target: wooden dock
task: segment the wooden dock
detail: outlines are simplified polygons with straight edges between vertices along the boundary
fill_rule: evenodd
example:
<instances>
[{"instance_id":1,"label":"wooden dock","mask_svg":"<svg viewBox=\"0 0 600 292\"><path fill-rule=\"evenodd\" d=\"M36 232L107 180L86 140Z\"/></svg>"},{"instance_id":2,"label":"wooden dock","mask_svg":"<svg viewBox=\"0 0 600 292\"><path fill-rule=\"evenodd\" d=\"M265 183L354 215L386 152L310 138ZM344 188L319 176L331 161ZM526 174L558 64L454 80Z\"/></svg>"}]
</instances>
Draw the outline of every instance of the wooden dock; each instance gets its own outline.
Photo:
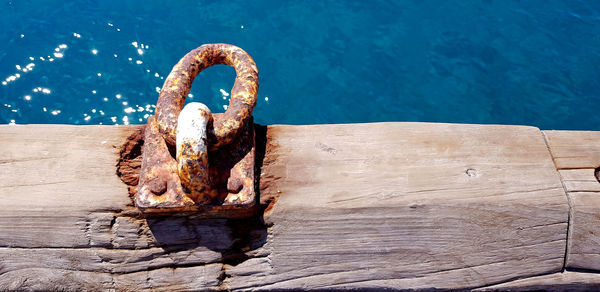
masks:
<instances>
[{"instance_id":1,"label":"wooden dock","mask_svg":"<svg viewBox=\"0 0 600 292\"><path fill-rule=\"evenodd\" d=\"M512 126L412 123L354 124L295 126L275 125L261 128L264 155L260 177L260 202L265 210L259 218L234 220L197 218L193 216L142 218L132 204L127 185L115 174L121 146L140 126L0 125L0 290L155 290L159 291L320 289L465 290L542 290L563 291L600 289L600 184L593 173L600 164L600 132L572 131L541 131L534 127Z\"/></svg>"}]
</instances>

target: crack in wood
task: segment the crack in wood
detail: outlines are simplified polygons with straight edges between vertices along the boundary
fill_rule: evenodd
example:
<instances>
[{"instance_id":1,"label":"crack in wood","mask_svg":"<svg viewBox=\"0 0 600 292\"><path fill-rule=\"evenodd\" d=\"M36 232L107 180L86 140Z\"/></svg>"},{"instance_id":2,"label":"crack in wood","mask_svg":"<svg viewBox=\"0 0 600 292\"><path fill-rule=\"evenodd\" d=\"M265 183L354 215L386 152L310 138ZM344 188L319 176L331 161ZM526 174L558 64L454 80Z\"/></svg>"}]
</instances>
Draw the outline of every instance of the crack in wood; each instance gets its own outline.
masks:
<instances>
[{"instance_id":1,"label":"crack in wood","mask_svg":"<svg viewBox=\"0 0 600 292\"><path fill-rule=\"evenodd\" d=\"M0 159L0 165L6 164L19 163L24 162L39 161L55 159L58 160L63 159L67 156L53 156L51 157L35 157L19 159Z\"/></svg>"},{"instance_id":2,"label":"crack in wood","mask_svg":"<svg viewBox=\"0 0 600 292\"><path fill-rule=\"evenodd\" d=\"M573 213L572 215L573 210L570 196L567 188L563 177L559 170L560 170L556 162L556 159L554 155L547 136L545 132L541 132L544 139L544 142L550 155L551 156L559 178L567 199L568 206L569 208L567 220L567 227L565 239L565 248L563 258L563 263L562 270L564 271L567 266L568 259L569 255L569 240L571 236L572 230L572 223Z\"/></svg>"}]
</instances>

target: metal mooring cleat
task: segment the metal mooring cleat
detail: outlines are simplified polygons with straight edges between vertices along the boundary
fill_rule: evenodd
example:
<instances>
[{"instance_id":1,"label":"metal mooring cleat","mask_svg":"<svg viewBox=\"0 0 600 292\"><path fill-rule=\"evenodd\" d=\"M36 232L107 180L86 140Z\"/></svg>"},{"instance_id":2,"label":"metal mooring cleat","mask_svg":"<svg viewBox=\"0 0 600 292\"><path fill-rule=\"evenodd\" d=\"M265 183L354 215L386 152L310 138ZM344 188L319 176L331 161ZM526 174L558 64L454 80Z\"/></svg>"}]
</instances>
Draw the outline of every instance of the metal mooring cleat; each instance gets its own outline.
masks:
<instances>
[{"instance_id":1,"label":"metal mooring cleat","mask_svg":"<svg viewBox=\"0 0 600 292\"><path fill-rule=\"evenodd\" d=\"M255 157L253 120L251 114L255 106L258 88L258 70L252 58L244 51L236 46L225 44L208 44L203 45L184 56L174 67L165 82L159 96L155 116L149 117L145 133L141 171L135 202L138 208L144 213L175 213L180 214L201 213L209 217L242 217L249 216L256 204L254 185L254 161ZM216 64L225 64L235 68L237 76L231 92L230 104L224 114L212 114L206 105L199 103L190 103L182 109L194 78L201 70Z\"/></svg>"}]
</instances>

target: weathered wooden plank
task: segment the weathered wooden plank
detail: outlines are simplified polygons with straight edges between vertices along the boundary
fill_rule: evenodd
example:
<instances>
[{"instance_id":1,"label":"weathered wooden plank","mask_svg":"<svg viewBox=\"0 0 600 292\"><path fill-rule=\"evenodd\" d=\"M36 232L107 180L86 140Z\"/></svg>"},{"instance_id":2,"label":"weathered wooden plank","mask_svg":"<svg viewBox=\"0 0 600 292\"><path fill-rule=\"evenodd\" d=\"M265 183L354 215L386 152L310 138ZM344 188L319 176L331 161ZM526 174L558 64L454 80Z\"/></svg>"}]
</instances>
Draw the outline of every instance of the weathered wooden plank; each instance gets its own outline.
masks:
<instances>
[{"instance_id":1,"label":"weathered wooden plank","mask_svg":"<svg viewBox=\"0 0 600 292\"><path fill-rule=\"evenodd\" d=\"M126 187L115 175L118 147L137 126L126 127L68 126L0 126L0 197L0 290L21 289L44 290L156 289L161 290L319 288L474 288L561 270L566 239L568 204L558 176L539 129L528 127L460 125L410 123L384 123L380 124L305 126L270 126L260 182L262 203L269 206L264 218L268 227L255 222L177 217L145 219L130 217L130 202Z\"/></svg>"},{"instance_id":2,"label":"weathered wooden plank","mask_svg":"<svg viewBox=\"0 0 600 292\"><path fill-rule=\"evenodd\" d=\"M571 208L571 215L569 236L568 243L568 252L566 264L567 268L575 268L595 270L600 271L600 192L593 193L591 192L579 192L569 193Z\"/></svg>"},{"instance_id":3,"label":"weathered wooden plank","mask_svg":"<svg viewBox=\"0 0 600 292\"><path fill-rule=\"evenodd\" d=\"M570 202L570 222L566 263L566 267L583 269L600 270L600 184L595 175L595 168L600 166L600 132L578 131L544 131L549 148L558 169Z\"/></svg>"},{"instance_id":4,"label":"weathered wooden plank","mask_svg":"<svg viewBox=\"0 0 600 292\"><path fill-rule=\"evenodd\" d=\"M203 266L175 268L167 268L122 274L106 273L64 269L57 266L50 268L28 268L2 273L0 277L0 286L3 291L121 291L186 291L209 290L219 290L219 279L222 275L222 264L212 264Z\"/></svg>"},{"instance_id":5,"label":"weathered wooden plank","mask_svg":"<svg viewBox=\"0 0 600 292\"><path fill-rule=\"evenodd\" d=\"M223 255L233 244L232 230L223 219L204 220L187 217L140 219L124 216L120 213L132 207L126 186L115 173L119 147L137 126L123 127L97 126L36 125L32 126L0 126L0 194L2 201L0 208L0 290L22 289L41 290L97 290L117 287L131 289L161 289L165 290L217 286L223 274L222 267Z\"/></svg>"},{"instance_id":6,"label":"weathered wooden plank","mask_svg":"<svg viewBox=\"0 0 600 292\"><path fill-rule=\"evenodd\" d=\"M570 193L571 192L596 192L600 193L600 184L595 176L595 170L592 168L583 168L579 169L570 169L558 170L562 178L565 190Z\"/></svg>"},{"instance_id":7,"label":"weathered wooden plank","mask_svg":"<svg viewBox=\"0 0 600 292\"><path fill-rule=\"evenodd\" d=\"M86 246L89 240L81 231L93 224L96 219L86 217L98 211L119 212L130 202L130 198L122 195L127 193L127 188L114 173L116 159L120 146L134 128L130 127L43 125L28 126L16 125L14 126L0 126L0 188L2 192L2 205L0 215L0 246L34 247L38 246L65 247Z\"/></svg>"},{"instance_id":8,"label":"weathered wooden plank","mask_svg":"<svg viewBox=\"0 0 600 292\"><path fill-rule=\"evenodd\" d=\"M600 139L600 131L544 131L544 134L551 149L553 158L558 169L594 168L600 166L600 147L598 147Z\"/></svg>"},{"instance_id":9,"label":"weathered wooden plank","mask_svg":"<svg viewBox=\"0 0 600 292\"><path fill-rule=\"evenodd\" d=\"M520 277L560 271L563 265L568 209L565 194L541 133L533 127L517 127L404 123L384 123L363 125L275 126L268 129L268 140L261 178L261 199L265 202L276 201L264 218L272 226L269 239L263 248L268 255L227 269L226 286L232 289L345 288L441 288L452 289L476 287Z\"/></svg>"},{"instance_id":10,"label":"weathered wooden plank","mask_svg":"<svg viewBox=\"0 0 600 292\"><path fill-rule=\"evenodd\" d=\"M32 249L14 248L0 248L0 256L4 265L3 272L11 272L34 267L48 269L60 267L64 267L71 270L119 274L181 266L204 265L210 263L215 263L221 260L221 254L215 251L211 252L193 249L183 249L167 252L163 246L159 248L136 249L77 248L36 248Z\"/></svg>"},{"instance_id":11,"label":"weathered wooden plank","mask_svg":"<svg viewBox=\"0 0 600 292\"><path fill-rule=\"evenodd\" d=\"M566 271L564 272L522 279L478 289L474 291L558 291L596 291L600 289L600 274L595 273L575 272Z\"/></svg>"}]
</instances>

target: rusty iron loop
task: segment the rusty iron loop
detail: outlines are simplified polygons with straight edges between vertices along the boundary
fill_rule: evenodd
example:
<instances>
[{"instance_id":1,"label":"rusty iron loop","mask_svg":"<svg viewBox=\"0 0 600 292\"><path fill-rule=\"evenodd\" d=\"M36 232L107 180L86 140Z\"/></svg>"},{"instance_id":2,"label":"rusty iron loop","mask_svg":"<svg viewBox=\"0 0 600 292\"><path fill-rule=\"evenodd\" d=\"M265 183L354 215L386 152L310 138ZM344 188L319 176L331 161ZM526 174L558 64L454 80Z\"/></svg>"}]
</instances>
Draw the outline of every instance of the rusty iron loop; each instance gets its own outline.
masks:
<instances>
[{"instance_id":1,"label":"rusty iron loop","mask_svg":"<svg viewBox=\"0 0 600 292\"><path fill-rule=\"evenodd\" d=\"M209 122L207 130L207 142L209 149L213 150L221 146L228 144L239 135L240 130L249 120L256 104L258 88L258 70L254 61L245 51L238 47L228 44L205 44L193 50L184 56L173 68L166 80L160 93L156 108L156 119L160 133L168 144L174 146L176 142L176 133L178 118L192 85L193 80L199 72L213 65L222 64L232 66L236 72L236 78L231 93L230 103L225 113L217 116L213 115L212 126Z\"/></svg>"}]
</instances>

